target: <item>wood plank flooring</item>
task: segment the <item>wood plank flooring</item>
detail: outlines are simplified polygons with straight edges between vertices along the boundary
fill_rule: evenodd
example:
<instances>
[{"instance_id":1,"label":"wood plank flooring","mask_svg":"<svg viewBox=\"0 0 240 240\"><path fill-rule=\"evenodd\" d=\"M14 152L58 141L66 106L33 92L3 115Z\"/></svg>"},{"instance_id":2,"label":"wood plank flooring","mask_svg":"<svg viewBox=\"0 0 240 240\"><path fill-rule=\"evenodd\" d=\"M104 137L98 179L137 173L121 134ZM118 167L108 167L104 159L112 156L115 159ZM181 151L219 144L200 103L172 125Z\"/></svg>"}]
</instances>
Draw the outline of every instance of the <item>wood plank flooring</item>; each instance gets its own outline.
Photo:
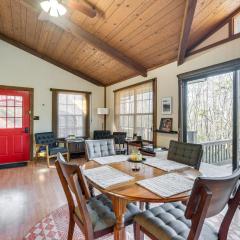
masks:
<instances>
[{"instance_id":1,"label":"wood plank flooring","mask_svg":"<svg viewBox=\"0 0 240 240\"><path fill-rule=\"evenodd\" d=\"M66 203L66 199L63 191L55 168L54 167L47 169L45 162L31 163L26 167L22 167L0 170L0 240L22 240L26 233L30 230L32 226L56 208L58 208ZM83 160L73 160L77 162L83 162Z\"/></svg>"},{"instance_id":2,"label":"wood plank flooring","mask_svg":"<svg viewBox=\"0 0 240 240\"><path fill-rule=\"evenodd\" d=\"M39 221L52 211L57 208L65 204L66 200L57 175L55 167L49 169L46 167L45 160L37 163L29 163L27 167L23 167L8 169L4 169L0 170L0 240L22 240L23 238L33 225ZM234 240L240 239L240 231L239 227L240 221L240 214L238 210L233 223L231 230L232 233L229 239ZM81 165L85 160L83 159L71 160Z\"/></svg>"}]
</instances>

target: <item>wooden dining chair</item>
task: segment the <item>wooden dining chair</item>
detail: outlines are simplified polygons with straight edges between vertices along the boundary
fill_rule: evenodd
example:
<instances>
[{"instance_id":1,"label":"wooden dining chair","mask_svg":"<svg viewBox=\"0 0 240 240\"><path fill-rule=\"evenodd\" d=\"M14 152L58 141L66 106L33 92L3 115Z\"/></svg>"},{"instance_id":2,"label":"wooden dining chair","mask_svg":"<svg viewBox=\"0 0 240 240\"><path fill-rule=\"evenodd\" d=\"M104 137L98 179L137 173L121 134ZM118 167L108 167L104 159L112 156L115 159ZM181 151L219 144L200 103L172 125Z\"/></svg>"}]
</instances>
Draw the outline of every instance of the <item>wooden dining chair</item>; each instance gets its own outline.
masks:
<instances>
[{"instance_id":1,"label":"wooden dining chair","mask_svg":"<svg viewBox=\"0 0 240 240\"><path fill-rule=\"evenodd\" d=\"M59 158L55 163L60 180L64 191L67 198L69 209L69 217L68 240L72 240L73 236L75 224L77 224L85 236L85 240L91 240L113 232L116 220L115 215L112 208L112 204L108 197L102 194L95 197L91 197L87 183L81 167L77 165L67 163ZM126 213L124 221L125 221L125 225L132 224L134 216L139 213L139 209L133 204L128 204Z\"/></svg>"},{"instance_id":2,"label":"wooden dining chair","mask_svg":"<svg viewBox=\"0 0 240 240\"><path fill-rule=\"evenodd\" d=\"M214 178L200 177L196 179L193 188L188 204L186 206L180 202L167 203L151 209L137 215L134 219L135 221L134 226L135 238L136 240L143 239L143 233L147 234L151 239L172 240L226 240L230 224L237 208L240 202L240 187L238 187L233 197L232 195L236 188L240 175L240 169L233 174L231 176L219 178ZM220 229L218 233L210 224L204 223L204 219L217 215L224 209L228 203L228 209L221 224Z\"/></svg>"},{"instance_id":3,"label":"wooden dining chair","mask_svg":"<svg viewBox=\"0 0 240 240\"><path fill-rule=\"evenodd\" d=\"M203 149L201 144L197 144L181 142L177 141L171 140L169 146L168 154L167 159L191 166L198 170L199 170L203 153Z\"/></svg>"}]
</instances>

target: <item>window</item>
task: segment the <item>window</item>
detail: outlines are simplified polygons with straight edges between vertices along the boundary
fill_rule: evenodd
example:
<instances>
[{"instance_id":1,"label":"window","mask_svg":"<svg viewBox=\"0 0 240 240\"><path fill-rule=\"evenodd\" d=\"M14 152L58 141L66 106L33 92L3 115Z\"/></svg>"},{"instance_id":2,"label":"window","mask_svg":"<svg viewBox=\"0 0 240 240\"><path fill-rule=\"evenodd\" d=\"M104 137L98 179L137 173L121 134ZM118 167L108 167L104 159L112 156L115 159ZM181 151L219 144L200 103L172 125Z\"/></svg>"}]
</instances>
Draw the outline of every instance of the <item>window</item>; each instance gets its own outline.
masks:
<instances>
[{"instance_id":1,"label":"window","mask_svg":"<svg viewBox=\"0 0 240 240\"><path fill-rule=\"evenodd\" d=\"M22 128L22 107L23 109L22 102L22 96L14 96L0 95L0 128Z\"/></svg>"},{"instance_id":2,"label":"window","mask_svg":"<svg viewBox=\"0 0 240 240\"><path fill-rule=\"evenodd\" d=\"M153 81L149 81L149 82L138 85L124 89L116 91L115 94L115 126L118 131L122 131L127 132L127 137L132 137L135 132L138 135L142 136L142 139L152 141L153 139L153 130L152 132L153 126Z\"/></svg>"},{"instance_id":3,"label":"window","mask_svg":"<svg viewBox=\"0 0 240 240\"><path fill-rule=\"evenodd\" d=\"M180 121L181 137L183 141L201 144L203 148L203 152L202 161L208 164L213 164L217 166L222 166L219 168L219 174L226 173L230 174L232 169L237 169L240 155L239 146L239 130L240 126L239 117L239 104L240 94L239 89L240 77L239 72L240 66L240 62L238 59L208 67L202 69L179 75L180 81L179 83L181 87L179 92L181 100L180 103L181 114Z\"/></svg>"},{"instance_id":4,"label":"window","mask_svg":"<svg viewBox=\"0 0 240 240\"><path fill-rule=\"evenodd\" d=\"M79 137L84 137L88 135L88 119L89 113L88 115L89 108L88 110L89 103L88 105L89 94L87 93L70 92L64 91L59 91L53 90L53 130L58 138L65 138L69 136L69 135L73 135Z\"/></svg>"},{"instance_id":5,"label":"window","mask_svg":"<svg viewBox=\"0 0 240 240\"><path fill-rule=\"evenodd\" d=\"M235 16L234 19L234 34L236 34L240 33L240 14L239 14Z\"/></svg>"}]
</instances>

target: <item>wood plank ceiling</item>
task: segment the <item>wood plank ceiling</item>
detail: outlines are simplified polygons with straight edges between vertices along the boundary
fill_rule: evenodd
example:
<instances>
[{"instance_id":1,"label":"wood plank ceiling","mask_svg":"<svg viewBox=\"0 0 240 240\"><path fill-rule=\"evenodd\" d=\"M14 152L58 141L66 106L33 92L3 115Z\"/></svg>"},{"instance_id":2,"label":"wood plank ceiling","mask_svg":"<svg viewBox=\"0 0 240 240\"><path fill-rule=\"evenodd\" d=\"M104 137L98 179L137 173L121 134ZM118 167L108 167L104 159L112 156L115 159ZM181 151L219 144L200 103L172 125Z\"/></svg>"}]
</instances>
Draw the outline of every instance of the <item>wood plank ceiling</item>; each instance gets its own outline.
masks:
<instances>
[{"instance_id":1,"label":"wood plank ceiling","mask_svg":"<svg viewBox=\"0 0 240 240\"><path fill-rule=\"evenodd\" d=\"M186 0L89 0L89 2L97 8L100 13L94 18L90 18L78 11L70 11L70 17L71 21L98 38L149 70L166 64L177 59L180 38L186 2ZM81 72L103 85L109 85L140 74L113 58L82 39L76 37L52 23L38 20L39 13L21 3L21 0L0 0L0 32L3 36L20 43L32 49L43 56L45 56L76 72ZM240 6L240 0L198 0L190 35L189 46L192 46L205 31L209 29L235 9Z\"/></svg>"}]
</instances>

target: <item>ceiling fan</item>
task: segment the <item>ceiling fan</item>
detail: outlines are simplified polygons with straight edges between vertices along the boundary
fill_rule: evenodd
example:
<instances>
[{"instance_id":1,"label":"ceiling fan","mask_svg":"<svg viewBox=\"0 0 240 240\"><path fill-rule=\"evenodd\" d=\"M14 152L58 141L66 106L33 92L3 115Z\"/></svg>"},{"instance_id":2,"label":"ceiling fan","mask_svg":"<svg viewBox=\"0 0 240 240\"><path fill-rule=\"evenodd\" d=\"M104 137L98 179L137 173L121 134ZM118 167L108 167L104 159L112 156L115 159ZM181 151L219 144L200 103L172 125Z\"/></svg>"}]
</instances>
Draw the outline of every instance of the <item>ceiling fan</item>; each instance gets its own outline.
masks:
<instances>
[{"instance_id":1,"label":"ceiling fan","mask_svg":"<svg viewBox=\"0 0 240 240\"><path fill-rule=\"evenodd\" d=\"M22 0L21 2L29 6L37 8L37 10L40 6L42 10L46 13L53 17L57 17L62 16L66 14L68 9L78 11L82 13L91 18L95 18L97 14L97 10L90 3L85 0L40 0L42 1L34 0Z\"/></svg>"}]
</instances>

